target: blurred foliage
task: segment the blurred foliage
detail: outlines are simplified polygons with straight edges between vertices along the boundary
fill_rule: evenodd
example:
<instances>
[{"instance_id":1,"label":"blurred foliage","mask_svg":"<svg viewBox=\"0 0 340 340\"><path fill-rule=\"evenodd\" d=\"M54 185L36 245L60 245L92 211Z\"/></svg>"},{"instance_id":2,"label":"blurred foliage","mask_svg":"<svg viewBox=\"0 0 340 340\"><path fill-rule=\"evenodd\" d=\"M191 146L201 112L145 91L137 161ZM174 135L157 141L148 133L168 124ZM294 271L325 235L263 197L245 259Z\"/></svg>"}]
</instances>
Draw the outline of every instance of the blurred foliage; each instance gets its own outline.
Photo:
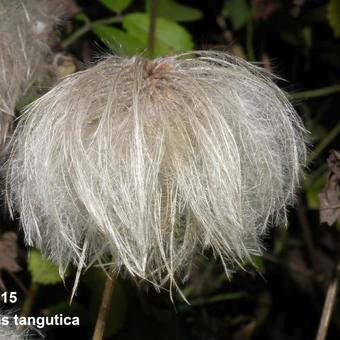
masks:
<instances>
[{"instance_id":1,"label":"blurred foliage","mask_svg":"<svg viewBox=\"0 0 340 340\"><path fill-rule=\"evenodd\" d=\"M28 270L31 272L32 282L39 284L46 285L60 283L62 280L59 274L58 268L51 262L45 258L35 249L31 249L28 255Z\"/></svg>"},{"instance_id":2,"label":"blurred foliage","mask_svg":"<svg viewBox=\"0 0 340 340\"><path fill-rule=\"evenodd\" d=\"M335 34L337 37L340 36L340 1L338 0L330 0L328 6L328 18L330 25L333 29Z\"/></svg>"},{"instance_id":3,"label":"blurred foliage","mask_svg":"<svg viewBox=\"0 0 340 340\"><path fill-rule=\"evenodd\" d=\"M120 13L126 9L128 8L131 3L132 0L99 0L99 2L105 6L111 11L115 13Z\"/></svg>"},{"instance_id":4,"label":"blurred foliage","mask_svg":"<svg viewBox=\"0 0 340 340\"><path fill-rule=\"evenodd\" d=\"M247 24L251 17L251 13L250 8L246 0L232 0L230 1L225 1L221 12L224 18L229 19L234 30L238 30L242 28Z\"/></svg>"},{"instance_id":5,"label":"blurred foliage","mask_svg":"<svg viewBox=\"0 0 340 340\"><path fill-rule=\"evenodd\" d=\"M326 159L331 148L339 148L340 64L340 0L299 1L273 0L222 0L198 2L191 0L159 0L156 22L154 56L197 49L221 49L259 63L280 76L278 83L288 91L310 134L310 164L302 183L302 190L295 209L291 209L289 228L274 228L266 238L267 251L263 257L257 257L242 271L233 274L233 280L228 280L220 263L210 253L198 258L190 277L182 286L182 292L191 304L187 305L179 295L174 296L174 305L169 298L169 292L165 290L158 293L146 282L137 287L136 282L122 274L116 282L106 332L106 339L191 340L230 339L237 340L258 339L295 340L315 338L327 285L335 266L339 230L319 225L319 194L326 181L327 172ZM148 56L150 12L150 0L78 0L80 11L68 22L62 34L62 42L55 50L66 50L80 68L96 59L99 50L129 56L137 54ZM19 290L21 303L27 298L27 288L32 282L41 284L31 311L33 315L48 314L78 315L82 320L79 328L52 327L45 329L47 339L59 339L64 336L90 340L92 333L106 275L96 268L89 269L81 278L78 293L70 306L69 302L75 274L70 272L63 284L56 269L35 250L30 251L27 264L23 243L21 243L20 267L25 268L19 273L3 274L3 280L9 290ZM337 304L327 339L340 339L340 308ZM4 216L1 223L6 231L18 228Z\"/></svg>"},{"instance_id":6,"label":"blurred foliage","mask_svg":"<svg viewBox=\"0 0 340 340\"><path fill-rule=\"evenodd\" d=\"M156 24L155 43L155 50L154 55L157 56L165 55L175 51L183 51L192 49L193 45L191 37L184 27L181 26L174 22L161 18L157 18ZM132 13L124 16L122 23L123 26L129 35L133 37L137 40L146 48L147 44L149 25L149 15L146 13Z\"/></svg>"},{"instance_id":7,"label":"blurred foliage","mask_svg":"<svg viewBox=\"0 0 340 340\"><path fill-rule=\"evenodd\" d=\"M157 16L170 20L174 21L183 22L187 22L199 20L201 19L203 15L202 11L196 8L181 4L181 3L170 0L160 0L158 4L157 12ZM145 10L148 14L150 11L150 0L145 0Z\"/></svg>"}]
</instances>

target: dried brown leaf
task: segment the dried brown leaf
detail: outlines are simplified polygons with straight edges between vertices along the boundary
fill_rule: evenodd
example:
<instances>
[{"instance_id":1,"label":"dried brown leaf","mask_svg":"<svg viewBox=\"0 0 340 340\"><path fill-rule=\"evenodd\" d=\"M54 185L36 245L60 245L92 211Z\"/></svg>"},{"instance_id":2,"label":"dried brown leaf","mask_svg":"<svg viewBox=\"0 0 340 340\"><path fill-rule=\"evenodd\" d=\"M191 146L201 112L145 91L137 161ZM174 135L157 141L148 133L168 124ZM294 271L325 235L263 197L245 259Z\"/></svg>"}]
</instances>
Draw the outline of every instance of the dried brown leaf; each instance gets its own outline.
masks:
<instances>
[{"instance_id":1,"label":"dried brown leaf","mask_svg":"<svg viewBox=\"0 0 340 340\"><path fill-rule=\"evenodd\" d=\"M326 184L322 191L321 191L319 195L320 205L320 223L326 223L329 225L334 225L337 221L340 222L340 151L332 150L330 155L327 160L329 171L327 178Z\"/></svg>"},{"instance_id":2,"label":"dried brown leaf","mask_svg":"<svg viewBox=\"0 0 340 340\"><path fill-rule=\"evenodd\" d=\"M18 253L17 239L17 235L13 232L5 232L0 239L0 271L5 270L11 272L17 272L21 269L16 260ZM0 275L0 287L4 289L4 285L2 281Z\"/></svg>"}]
</instances>

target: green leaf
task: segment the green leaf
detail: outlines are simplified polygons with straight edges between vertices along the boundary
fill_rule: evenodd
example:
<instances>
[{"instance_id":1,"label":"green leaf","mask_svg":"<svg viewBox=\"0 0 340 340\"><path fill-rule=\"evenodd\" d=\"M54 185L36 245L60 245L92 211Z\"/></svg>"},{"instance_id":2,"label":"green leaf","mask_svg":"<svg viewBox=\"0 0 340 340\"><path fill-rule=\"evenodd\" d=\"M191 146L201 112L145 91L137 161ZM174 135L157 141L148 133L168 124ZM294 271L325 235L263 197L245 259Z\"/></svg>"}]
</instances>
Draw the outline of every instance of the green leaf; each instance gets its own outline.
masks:
<instances>
[{"instance_id":1,"label":"green leaf","mask_svg":"<svg viewBox=\"0 0 340 340\"><path fill-rule=\"evenodd\" d=\"M140 41L128 33L120 29L111 26L103 25L94 25L93 32L116 54L127 56L131 56L135 55L139 53L144 49L145 49L145 45Z\"/></svg>"},{"instance_id":2,"label":"green leaf","mask_svg":"<svg viewBox=\"0 0 340 340\"><path fill-rule=\"evenodd\" d=\"M32 249L29 253L28 258L28 268L31 274L32 280L35 284L36 283L44 285L55 284L62 282L62 280L59 274L58 267L51 262L47 259L42 257L42 255L36 250Z\"/></svg>"},{"instance_id":3,"label":"green leaf","mask_svg":"<svg viewBox=\"0 0 340 340\"><path fill-rule=\"evenodd\" d=\"M306 196L308 207L311 209L318 210L320 207L320 203L318 195L324 187L326 178L326 173L323 172L316 178L305 188L306 192Z\"/></svg>"},{"instance_id":4,"label":"green leaf","mask_svg":"<svg viewBox=\"0 0 340 340\"><path fill-rule=\"evenodd\" d=\"M264 273L265 271L265 264L263 258L260 256L252 256L252 259L253 263L258 270L259 272Z\"/></svg>"},{"instance_id":5,"label":"green leaf","mask_svg":"<svg viewBox=\"0 0 340 340\"><path fill-rule=\"evenodd\" d=\"M174 21L183 22L187 22L196 21L202 18L203 14L200 10L192 7L181 4L171 0L159 0L158 4L157 13L158 16L167 19ZM146 0L146 11L150 13L150 0Z\"/></svg>"},{"instance_id":6,"label":"green leaf","mask_svg":"<svg viewBox=\"0 0 340 340\"><path fill-rule=\"evenodd\" d=\"M340 224L338 221L335 225L336 230L339 232L340 232Z\"/></svg>"},{"instance_id":7,"label":"green leaf","mask_svg":"<svg viewBox=\"0 0 340 340\"><path fill-rule=\"evenodd\" d=\"M157 18L156 22L155 43L155 47L154 56L159 56L178 51L185 51L193 49L193 44L191 36L186 29L178 24L162 18ZM123 17L123 26L127 32L141 42L146 49L147 45L149 22L149 15L145 13L132 13Z\"/></svg>"},{"instance_id":8,"label":"green leaf","mask_svg":"<svg viewBox=\"0 0 340 340\"><path fill-rule=\"evenodd\" d=\"M132 1L133 0L100 0L98 1L110 10L115 13L120 13L129 7Z\"/></svg>"},{"instance_id":9,"label":"green leaf","mask_svg":"<svg viewBox=\"0 0 340 340\"><path fill-rule=\"evenodd\" d=\"M250 10L246 0L227 0L229 1L225 1L224 6L222 10L222 14L225 18L229 18L234 29L236 30L240 29L245 26L248 21L250 17Z\"/></svg>"},{"instance_id":10,"label":"green leaf","mask_svg":"<svg viewBox=\"0 0 340 340\"><path fill-rule=\"evenodd\" d=\"M90 20L86 15L84 12L81 12L74 16L74 17L77 21L82 22L89 22Z\"/></svg>"},{"instance_id":11,"label":"green leaf","mask_svg":"<svg viewBox=\"0 0 340 340\"><path fill-rule=\"evenodd\" d=\"M327 15L329 23L333 30L336 37L339 37L340 35L340 0L330 0L327 7Z\"/></svg>"}]
</instances>

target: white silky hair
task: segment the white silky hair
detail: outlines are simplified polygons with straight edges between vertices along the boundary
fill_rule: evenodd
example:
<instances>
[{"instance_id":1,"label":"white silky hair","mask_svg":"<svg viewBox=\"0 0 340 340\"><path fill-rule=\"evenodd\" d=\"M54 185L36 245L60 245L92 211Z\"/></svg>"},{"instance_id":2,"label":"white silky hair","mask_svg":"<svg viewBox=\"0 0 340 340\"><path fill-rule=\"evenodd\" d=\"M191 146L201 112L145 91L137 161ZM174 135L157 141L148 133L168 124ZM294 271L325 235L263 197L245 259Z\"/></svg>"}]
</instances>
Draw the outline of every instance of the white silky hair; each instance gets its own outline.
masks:
<instances>
[{"instance_id":1,"label":"white silky hair","mask_svg":"<svg viewBox=\"0 0 340 340\"><path fill-rule=\"evenodd\" d=\"M37 80L46 74L47 65L46 60L49 53L49 48L48 44L51 32L56 22L58 17L61 13L60 6L56 0L0 0L0 143L1 149L4 144L13 119L18 101L28 94L28 91Z\"/></svg>"},{"instance_id":2,"label":"white silky hair","mask_svg":"<svg viewBox=\"0 0 340 340\"><path fill-rule=\"evenodd\" d=\"M0 326L0 340L21 340L28 339L27 337L23 336L19 333L18 333L14 330L8 327Z\"/></svg>"},{"instance_id":3,"label":"white silky hair","mask_svg":"<svg viewBox=\"0 0 340 340\"><path fill-rule=\"evenodd\" d=\"M235 264L241 266L262 251L262 239L271 224L286 224L286 209L293 201L299 181L300 171L306 160L305 129L284 92L280 90L266 71L245 61L222 52L198 51L150 60L141 57L125 58L110 56L88 69L69 76L47 93L26 108L10 143L10 153L6 168L7 201L12 213L19 212L27 243L35 246L59 265L62 274L70 262L81 267L96 262L106 269L117 271L123 268L133 276L148 280L159 286L170 280L170 287L188 274L195 254L211 249L216 257L220 258L227 272L233 269Z\"/></svg>"},{"instance_id":4,"label":"white silky hair","mask_svg":"<svg viewBox=\"0 0 340 340\"><path fill-rule=\"evenodd\" d=\"M27 340L32 339L34 338L29 336L31 335L29 330L22 329L18 329L17 325L14 324L13 316L1 313L0 316L0 340ZM6 322L3 321L6 320Z\"/></svg>"}]
</instances>

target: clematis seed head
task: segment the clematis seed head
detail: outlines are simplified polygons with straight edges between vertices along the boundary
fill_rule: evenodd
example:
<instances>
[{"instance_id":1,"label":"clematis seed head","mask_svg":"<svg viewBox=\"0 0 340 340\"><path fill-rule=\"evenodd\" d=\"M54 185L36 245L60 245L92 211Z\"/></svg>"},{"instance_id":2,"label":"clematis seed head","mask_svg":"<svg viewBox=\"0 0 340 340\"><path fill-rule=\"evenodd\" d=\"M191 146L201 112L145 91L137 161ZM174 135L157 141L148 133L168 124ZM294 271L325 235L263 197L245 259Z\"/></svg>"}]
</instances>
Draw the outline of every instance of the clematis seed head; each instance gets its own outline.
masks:
<instances>
[{"instance_id":1,"label":"clematis seed head","mask_svg":"<svg viewBox=\"0 0 340 340\"><path fill-rule=\"evenodd\" d=\"M300 171L306 160L305 131L300 119L285 95L274 83L271 75L258 67L222 52L200 51L150 60L139 57L125 58L110 56L88 69L69 76L47 93L26 108L12 139L7 167L7 201L12 213L19 212L27 243L35 246L59 265L62 273L70 263L81 266L95 262L113 271L125 270L132 275L150 281L157 286L169 281L176 284L176 279L187 277L194 255L210 249L221 259L227 271L250 260L252 255L260 254L262 249L261 241L269 226L286 222L287 208L293 201L299 181Z\"/></svg>"},{"instance_id":2,"label":"clematis seed head","mask_svg":"<svg viewBox=\"0 0 340 340\"><path fill-rule=\"evenodd\" d=\"M48 69L47 62L50 51L49 46L51 38L51 33L63 10L56 0L0 0L0 151L6 140L15 112L16 106L21 99L28 94L34 84L40 80L44 84L43 78L47 77Z\"/></svg>"}]
</instances>

